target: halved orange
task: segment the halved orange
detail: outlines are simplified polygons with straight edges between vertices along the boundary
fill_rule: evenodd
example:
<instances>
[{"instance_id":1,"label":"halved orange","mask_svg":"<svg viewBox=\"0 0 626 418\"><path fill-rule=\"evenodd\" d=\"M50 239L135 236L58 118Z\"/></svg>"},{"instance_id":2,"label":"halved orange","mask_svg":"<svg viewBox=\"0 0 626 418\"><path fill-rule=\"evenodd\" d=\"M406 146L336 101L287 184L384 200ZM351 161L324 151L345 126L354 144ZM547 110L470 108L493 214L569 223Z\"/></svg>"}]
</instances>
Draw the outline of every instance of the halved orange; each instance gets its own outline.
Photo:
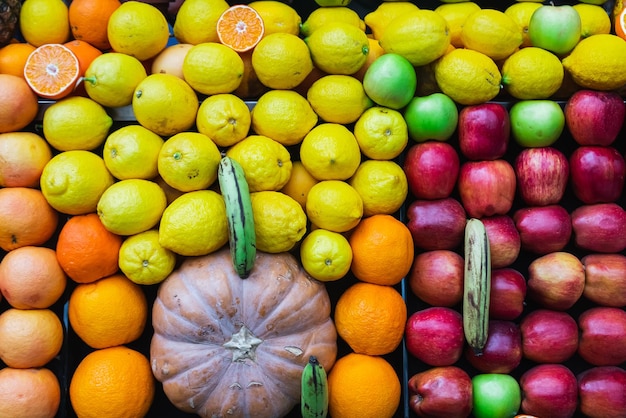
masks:
<instances>
[{"instance_id":1,"label":"halved orange","mask_svg":"<svg viewBox=\"0 0 626 418\"><path fill-rule=\"evenodd\" d=\"M61 44L46 44L36 48L29 56L24 67L24 76L27 82L36 94L43 98L56 100L67 96L73 91L80 77L80 63L76 55L67 47Z\"/></svg>"},{"instance_id":2,"label":"halved orange","mask_svg":"<svg viewBox=\"0 0 626 418\"><path fill-rule=\"evenodd\" d=\"M620 13L616 15L614 24L615 30L615 34L625 40L626 40L626 8L623 8Z\"/></svg>"},{"instance_id":3,"label":"halved orange","mask_svg":"<svg viewBox=\"0 0 626 418\"><path fill-rule=\"evenodd\" d=\"M238 4L230 7L223 12L217 22L217 34L221 43L230 47L237 52L244 52L253 48L263 37L265 30L263 19L257 11L248 5Z\"/></svg>"}]
</instances>

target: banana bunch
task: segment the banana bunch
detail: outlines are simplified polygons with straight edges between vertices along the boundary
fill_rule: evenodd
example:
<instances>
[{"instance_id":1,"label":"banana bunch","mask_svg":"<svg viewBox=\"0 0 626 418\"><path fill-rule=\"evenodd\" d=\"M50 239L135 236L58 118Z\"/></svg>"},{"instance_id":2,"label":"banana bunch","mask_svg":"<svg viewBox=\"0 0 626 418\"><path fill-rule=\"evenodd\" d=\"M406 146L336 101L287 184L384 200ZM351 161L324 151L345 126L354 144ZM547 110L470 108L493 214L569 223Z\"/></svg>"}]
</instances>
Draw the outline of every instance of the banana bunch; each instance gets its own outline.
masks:
<instances>
[{"instance_id":1,"label":"banana bunch","mask_svg":"<svg viewBox=\"0 0 626 418\"><path fill-rule=\"evenodd\" d=\"M328 411L328 398L327 375L325 369L319 362L315 356L310 356L308 363L305 366L302 373L301 392L301 414L303 418L326 418Z\"/></svg>"},{"instance_id":2,"label":"banana bunch","mask_svg":"<svg viewBox=\"0 0 626 418\"><path fill-rule=\"evenodd\" d=\"M241 278L247 278L254 265L256 254L256 239L252 206L249 189L241 164L226 155L221 160L218 169L218 181L225 204L228 221L230 250L234 268Z\"/></svg>"},{"instance_id":3,"label":"banana bunch","mask_svg":"<svg viewBox=\"0 0 626 418\"><path fill-rule=\"evenodd\" d=\"M462 307L463 311L463 323L465 338L476 354L480 354L486 343L488 335L489 310L491 283L491 262L489 240L483 223L478 219L472 218L467 221L465 229L464 246L464 294Z\"/></svg>"}]
</instances>

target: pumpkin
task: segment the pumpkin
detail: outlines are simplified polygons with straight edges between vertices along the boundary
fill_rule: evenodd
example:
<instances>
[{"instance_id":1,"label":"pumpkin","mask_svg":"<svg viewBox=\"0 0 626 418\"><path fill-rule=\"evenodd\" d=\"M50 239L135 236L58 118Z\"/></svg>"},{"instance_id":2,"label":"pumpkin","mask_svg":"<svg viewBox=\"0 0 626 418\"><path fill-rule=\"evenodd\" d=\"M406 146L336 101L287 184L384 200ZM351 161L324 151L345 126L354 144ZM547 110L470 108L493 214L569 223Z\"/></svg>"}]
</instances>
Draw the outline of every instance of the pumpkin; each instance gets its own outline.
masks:
<instances>
[{"instance_id":1,"label":"pumpkin","mask_svg":"<svg viewBox=\"0 0 626 418\"><path fill-rule=\"evenodd\" d=\"M248 278L242 280L233 269L229 248L227 247L209 255L188 258L161 283L154 303L152 320L154 331L150 348L152 370L157 380L162 382L165 395L178 409L204 417L281 417L286 415L300 402L301 374L311 354L328 370L333 366L337 355L337 332L330 316L331 304L324 284L310 277L302 268L294 256L288 253L273 254L257 252L255 265Z\"/></svg>"}]
</instances>

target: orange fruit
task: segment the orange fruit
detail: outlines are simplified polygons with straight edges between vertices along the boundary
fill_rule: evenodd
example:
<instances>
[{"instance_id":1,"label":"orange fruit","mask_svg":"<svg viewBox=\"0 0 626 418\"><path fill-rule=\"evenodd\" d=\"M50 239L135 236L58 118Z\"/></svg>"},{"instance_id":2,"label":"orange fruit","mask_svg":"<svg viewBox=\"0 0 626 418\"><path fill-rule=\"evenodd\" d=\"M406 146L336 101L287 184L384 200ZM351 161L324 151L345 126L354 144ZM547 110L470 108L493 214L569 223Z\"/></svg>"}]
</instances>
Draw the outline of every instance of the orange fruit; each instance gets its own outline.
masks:
<instances>
[{"instance_id":1,"label":"orange fruit","mask_svg":"<svg viewBox=\"0 0 626 418\"><path fill-rule=\"evenodd\" d=\"M49 204L39 189L19 187L10 187L8 188L0 188L0 248L6 251L29 245L41 245L47 242L53 235L57 229L59 214Z\"/></svg>"},{"instance_id":2,"label":"orange fruit","mask_svg":"<svg viewBox=\"0 0 626 418\"><path fill-rule=\"evenodd\" d=\"M33 121L37 115L38 111L38 98L23 77L7 74L0 74L0 133L12 132L23 129Z\"/></svg>"},{"instance_id":3,"label":"orange fruit","mask_svg":"<svg viewBox=\"0 0 626 418\"><path fill-rule=\"evenodd\" d=\"M30 53L35 50L34 46L25 42L17 42L15 43L11 43L1 48L0 49L0 74L9 74L21 77L24 77L24 66Z\"/></svg>"},{"instance_id":4,"label":"orange fruit","mask_svg":"<svg viewBox=\"0 0 626 418\"><path fill-rule=\"evenodd\" d=\"M414 246L412 236L407 226L402 222L391 215L383 214L377 214L361 220L350 236L349 240L353 251L353 262L351 268L353 275L360 280L371 283L385 285L394 285L400 282L409 272L414 258Z\"/></svg>"},{"instance_id":5,"label":"orange fruit","mask_svg":"<svg viewBox=\"0 0 626 418\"><path fill-rule=\"evenodd\" d=\"M27 309L48 308L58 301L63 294L67 284L67 278L58 262L55 250L40 246L25 246L13 250L7 253L0 263L0 291L9 304L14 308Z\"/></svg>"},{"instance_id":6,"label":"orange fruit","mask_svg":"<svg viewBox=\"0 0 626 418\"><path fill-rule=\"evenodd\" d=\"M63 326L58 316L51 309L23 309L11 308L0 314L0 358L8 367L23 368L43 367L53 359L60 352L63 342Z\"/></svg>"},{"instance_id":7,"label":"orange fruit","mask_svg":"<svg viewBox=\"0 0 626 418\"><path fill-rule=\"evenodd\" d=\"M0 134L0 160L2 163L0 166L0 187L30 187L35 188L39 187L40 179L43 169L47 163L52 157L52 151L47 141L39 135L31 132L9 132Z\"/></svg>"},{"instance_id":8,"label":"orange fruit","mask_svg":"<svg viewBox=\"0 0 626 418\"><path fill-rule=\"evenodd\" d=\"M61 44L44 44L33 51L29 56L26 62L24 72L26 80L34 92L42 98L58 100L69 95L74 89L80 76L80 63L76 55L67 47Z\"/></svg>"},{"instance_id":9,"label":"orange fruit","mask_svg":"<svg viewBox=\"0 0 626 418\"><path fill-rule=\"evenodd\" d=\"M130 418L143 418L148 412L154 397L155 387L154 380L148 360L142 353L124 346L118 346L93 351L83 358L77 367L71 379L69 387L69 396L71 404L78 417L85 418L121 417Z\"/></svg>"},{"instance_id":10,"label":"orange fruit","mask_svg":"<svg viewBox=\"0 0 626 418\"><path fill-rule=\"evenodd\" d=\"M70 325L76 334L88 345L93 348L99 349L116 346L132 342L139 338L144 330L148 313L147 299L140 285L134 283L122 274L115 274L91 283L82 283L77 285L70 295L68 312Z\"/></svg>"},{"instance_id":11,"label":"orange fruit","mask_svg":"<svg viewBox=\"0 0 626 418\"><path fill-rule=\"evenodd\" d=\"M58 412L61 400L61 391L59 382L55 374L49 368L37 368L21 369L6 367L0 370L0 416L15 418L54 418Z\"/></svg>"},{"instance_id":12,"label":"orange fruit","mask_svg":"<svg viewBox=\"0 0 626 418\"><path fill-rule=\"evenodd\" d=\"M258 12L250 6L242 4L238 4L230 7L223 12L217 22L217 34L221 43L230 47L238 52L244 52L253 49L263 37L265 31L263 20Z\"/></svg>"},{"instance_id":13,"label":"orange fruit","mask_svg":"<svg viewBox=\"0 0 626 418\"><path fill-rule=\"evenodd\" d=\"M118 0L73 0L69 5L68 13L71 32L75 39L87 42L94 46L102 51L110 49L110 45L107 34L107 28L109 17L122 3Z\"/></svg>"},{"instance_id":14,"label":"orange fruit","mask_svg":"<svg viewBox=\"0 0 626 418\"><path fill-rule=\"evenodd\" d=\"M407 310L406 305L400 293L393 287L361 282L353 284L341 294L336 304L334 318L338 334L356 353L372 355L383 355L393 352L401 342L407 318Z\"/></svg>"},{"instance_id":15,"label":"orange fruit","mask_svg":"<svg viewBox=\"0 0 626 418\"><path fill-rule=\"evenodd\" d=\"M329 400L329 416L336 418L358 417L363 418L390 418L394 415L400 404L401 392L401 386L400 381L394 369L388 361L381 357L354 353L349 353L336 361L328 376Z\"/></svg>"},{"instance_id":16,"label":"orange fruit","mask_svg":"<svg viewBox=\"0 0 626 418\"><path fill-rule=\"evenodd\" d=\"M615 34L625 40L626 40L626 7L622 9L620 13L616 14L614 21Z\"/></svg>"},{"instance_id":17,"label":"orange fruit","mask_svg":"<svg viewBox=\"0 0 626 418\"><path fill-rule=\"evenodd\" d=\"M301 161L294 161L292 164L292 169L290 177L288 181L280 191L296 200L303 208L306 208L306 202L309 190L319 181L308 172Z\"/></svg>"},{"instance_id":18,"label":"orange fruit","mask_svg":"<svg viewBox=\"0 0 626 418\"><path fill-rule=\"evenodd\" d=\"M102 55L102 51L91 44L85 41L75 39L65 43L64 45L68 48L75 54L78 59L79 63L79 73L81 77L84 76L87 69L93 60L99 56Z\"/></svg>"},{"instance_id":19,"label":"orange fruit","mask_svg":"<svg viewBox=\"0 0 626 418\"><path fill-rule=\"evenodd\" d=\"M79 283L90 283L102 278L112 275L118 271L119 250L123 241L122 237L107 230L102 223L96 212L73 216L64 224L59 233L56 248L56 253L60 266L71 279Z\"/></svg>"}]
</instances>

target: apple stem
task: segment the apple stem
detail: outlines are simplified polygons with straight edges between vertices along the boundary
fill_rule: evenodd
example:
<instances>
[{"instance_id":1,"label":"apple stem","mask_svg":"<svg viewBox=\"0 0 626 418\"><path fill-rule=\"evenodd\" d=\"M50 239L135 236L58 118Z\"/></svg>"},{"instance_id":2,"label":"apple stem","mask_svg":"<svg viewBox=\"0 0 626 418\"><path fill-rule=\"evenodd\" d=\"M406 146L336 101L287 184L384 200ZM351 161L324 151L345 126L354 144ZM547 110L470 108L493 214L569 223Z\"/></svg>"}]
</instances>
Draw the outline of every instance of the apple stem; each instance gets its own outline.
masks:
<instances>
[{"instance_id":1,"label":"apple stem","mask_svg":"<svg viewBox=\"0 0 626 418\"><path fill-rule=\"evenodd\" d=\"M473 352L475 356L479 357L483 355L483 351L482 348L473 348Z\"/></svg>"}]
</instances>

